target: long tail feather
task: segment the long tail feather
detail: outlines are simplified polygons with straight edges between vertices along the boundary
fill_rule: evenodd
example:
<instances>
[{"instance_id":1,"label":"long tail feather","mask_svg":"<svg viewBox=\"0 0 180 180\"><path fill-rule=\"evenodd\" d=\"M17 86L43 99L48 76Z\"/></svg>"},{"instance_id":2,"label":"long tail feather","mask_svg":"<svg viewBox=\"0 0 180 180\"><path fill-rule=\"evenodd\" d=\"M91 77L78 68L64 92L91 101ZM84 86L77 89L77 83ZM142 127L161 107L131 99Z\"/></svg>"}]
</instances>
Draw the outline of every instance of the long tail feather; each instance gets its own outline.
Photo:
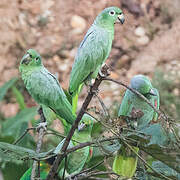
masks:
<instances>
[{"instance_id":1,"label":"long tail feather","mask_svg":"<svg viewBox=\"0 0 180 180\"><path fill-rule=\"evenodd\" d=\"M77 107L79 94L81 91L83 86L83 82L79 87L77 91L75 91L77 92L73 94L72 101L72 110L73 114L76 114Z\"/></svg>"}]
</instances>

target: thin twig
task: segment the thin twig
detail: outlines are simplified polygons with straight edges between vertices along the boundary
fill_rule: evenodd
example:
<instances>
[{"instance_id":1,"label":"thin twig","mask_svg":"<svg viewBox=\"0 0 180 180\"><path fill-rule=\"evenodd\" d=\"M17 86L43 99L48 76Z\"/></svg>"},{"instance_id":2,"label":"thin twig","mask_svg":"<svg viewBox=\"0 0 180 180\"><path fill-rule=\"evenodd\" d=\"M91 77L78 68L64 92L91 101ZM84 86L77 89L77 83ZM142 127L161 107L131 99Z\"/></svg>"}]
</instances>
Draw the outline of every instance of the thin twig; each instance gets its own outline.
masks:
<instances>
[{"instance_id":1,"label":"thin twig","mask_svg":"<svg viewBox=\"0 0 180 180\"><path fill-rule=\"evenodd\" d=\"M93 97L97 91L99 86L101 83L103 79L101 76L98 76L95 81L93 85L93 86L90 87L90 91L89 91L87 96L84 102L76 119L69 132L69 133L66 138L64 143L63 144L61 151L63 153L65 153L67 149L71 139L76 129L77 128L80 121ZM53 180L55 176L57 170L60 164L63 159L64 158L62 154L59 154L54 162L52 167L47 177L47 180ZM106 71L107 73L107 67L104 67ZM105 75L107 75L106 73Z\"/></svg>"},{"instance_id":2,"label":"thin twig","mask_svg":"<svg viewBox=\"0 0 180 180\"><path fill-rule=\"evenodd\" d=\"M106 116L109 116L109 113L107 108L101 98L97 95L96 96L100 103L104 112L105 117Z\"/></svg>"},{"instance_id":3,"label":"thin twig","mask_svg":"<svg viewBox=\"0 0 180 180\"><path fill-rule=\"evenodd\" d=\"M43 139L45 132L46 131L44 127L39 127L38 132L38 138L37 142L36 153L40 153L41 148ZM39 161L34 160L32 168L31 176L31 180L35 180L36 175L36 171L37 163ZM43 113L42 107L40 107L38 111L38 112L40 115L40 121L41 123L45 123L46 121L46 120ZM38 168L38 175L40 179L40 168Z\"/></svg>"},{"instance_id":4,"label":"thin twig","mask_svg":"<svg viewBox=\"0 0 180 180\"><path fill-rule=\"evenodd\" d=\"M115 173L111 171L105 171L107 172L101 171L93 171L91 172L87 173L89 174L84 174L84 175L78 178L78 180L85 179L87 179L94 176L101 175L108 175L113 174L118 176L118 177L120 176Z\"/></svg>"},{"instance_id":5,"label":"thin twig","mask_svg":"<svg viewBox=\"0 0 180 180\"><path fill-rule=\"evenodd\" d=\"M20 142L29 131L32 130L37 129L33 127L31 128L27 128L21 136L16 140L11 144L15 145ZM5 153L9 152L9 150L5 150L5 151L2 152Z\"/></svg>"},{"instance_id":6,"label":"thin twig","mask_svg":"<svg viewBox=\"0 0 180 180\"><path fill-rule=\"evenodd\" d=\"M99 166L104 163L104 160L95 165L90 168L83 170L81 172L71 175L65 179L70 180L71 180L76 177L80 176L80 175L91 171Z\"/></svg>"},{"instance_id":7,"label":"thin twig","mask_svg":"<svg viewBox=\"0 0 180 180\"><path fill-rule=\"evenodd\" d=\"M15 145L21 141L27 133L31 130L35 130L37 128L31 127L33 128L27 128L24 132L18 139L13 142L13 145Z\"/></svg>"}]
</instances>

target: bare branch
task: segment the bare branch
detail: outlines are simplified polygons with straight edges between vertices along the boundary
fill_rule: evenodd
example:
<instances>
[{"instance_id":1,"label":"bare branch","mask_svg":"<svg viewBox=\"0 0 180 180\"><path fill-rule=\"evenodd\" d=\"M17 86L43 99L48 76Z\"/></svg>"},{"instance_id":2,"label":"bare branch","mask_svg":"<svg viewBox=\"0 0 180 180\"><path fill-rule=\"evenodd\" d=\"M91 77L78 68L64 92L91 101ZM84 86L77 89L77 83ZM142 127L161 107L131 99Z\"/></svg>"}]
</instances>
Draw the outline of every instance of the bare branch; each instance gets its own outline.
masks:
<instances>
[{"instance_id":1,"label":"bare branch","mask_svg":"<svg viewBox=\"0 0 180 180\"><path fill-rule=\"evenodd\" d=\"M109 113L107 108L101 98L97 95L96 96L100 103L104 112L105 117L106 116L109 116Z\"/></svg>"},{"instance_id":2,"label":"bare branch","mask_svg":"<svg viewBox=\"0 0 180 180\"><path fill-rule=\"evenodd\" d=\"M40 153L40 151L42 144L43 138L46 130L42 125L40 128L39 126L38 133L38 137L37 144L36 153ZM37 163L37 161L39 165L39 161L34 160L32 168L31 176L31 180L35 180L36 175L36 171ZM40 121L41 123L45 123L46 121L46 120L43 113L42 107L40 107L38 111L38 112L40 115ZM38 168L38 175L40 178L40 168Z\"/></svg>"}]
</instances>

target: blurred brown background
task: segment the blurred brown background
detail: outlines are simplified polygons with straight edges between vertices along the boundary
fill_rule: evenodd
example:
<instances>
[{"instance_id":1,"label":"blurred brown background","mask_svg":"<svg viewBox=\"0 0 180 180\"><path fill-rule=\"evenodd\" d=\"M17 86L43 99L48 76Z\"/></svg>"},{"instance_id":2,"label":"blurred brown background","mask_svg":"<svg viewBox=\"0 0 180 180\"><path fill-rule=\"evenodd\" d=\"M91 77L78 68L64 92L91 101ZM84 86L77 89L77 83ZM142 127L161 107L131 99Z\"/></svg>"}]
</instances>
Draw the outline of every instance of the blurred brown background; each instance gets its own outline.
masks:
<instances>
[{"instance_id":1,"label":"blurred brown background","mask_svg":"<svg viewBox=\"0 0 180 180\"><path fill-rule=\"evenodd\" d=\"M152 78L157 68L161 67L166 75L169 71L176 76L175 80L177 84L180 84L179 80L180 74L180 1L178 0L94 0L0 0L0 86L13 77L18 76L18 68L20 60L27 49L34 48L42 55L44 64L52 73L56 74L63 88L68 88L69 76L76 51L88 28L90 27L98 13L106 7L111 6L117 6L122 8L125 15L125 23L122 25L116 25L115 30L115 37L111 53L107 63L112 69L111 77L124 82L128 83L130 78L137 73L142 73L148 75ZM103 87L100 94L107 106L110 105L112 98L119 101L123 90L122 88L115 84L109 83L103 83ZM18 104L12 99L7 98L0 103L0 111L6 117L15 115L19 109ZM27 103L30 107L35 103L29 97L28 92L23 92ZM180 91L178 87L175 87L172 92L179 97ZM81 96L83 98L86 92L85 89Z\"/></svg>"}]
</instances>

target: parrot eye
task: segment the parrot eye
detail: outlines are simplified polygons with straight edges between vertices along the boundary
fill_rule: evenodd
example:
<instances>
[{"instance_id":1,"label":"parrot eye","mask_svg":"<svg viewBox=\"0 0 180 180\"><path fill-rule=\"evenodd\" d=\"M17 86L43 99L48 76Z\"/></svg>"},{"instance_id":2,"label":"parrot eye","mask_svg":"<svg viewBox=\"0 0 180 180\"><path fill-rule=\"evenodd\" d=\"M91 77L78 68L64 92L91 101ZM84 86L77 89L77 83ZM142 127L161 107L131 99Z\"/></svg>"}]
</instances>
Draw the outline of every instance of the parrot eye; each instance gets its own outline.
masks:
<instances>
[{"instance_id":1,"label":"parrot eye","mask_svg":"<svg viewBox=\"0 0 180 180\"><path fill-rule=\"evenodd\" d=\"M36 57L35 59L36 61L39 60L39 57Z\"/></svg>"},{"instance_id":2,"label":"parrot eye","mask_svg":"<svg viewBox=\"0 0 180 180\"><path fill-rule=\"evenodd\" d=\"M115 14L115 11L113 10L108 13L112 16L116 15Z\"/></svg>"},{"instance_id":3,"label":"parrot eye","mask_svg":"<svg viewBox=\"0 0 180 180\"><path fill-rule=\"evenodd\" d=\"M32 58L32 56L33 55L29 54L29 57Z\"/></svg>"}]
</instances>

